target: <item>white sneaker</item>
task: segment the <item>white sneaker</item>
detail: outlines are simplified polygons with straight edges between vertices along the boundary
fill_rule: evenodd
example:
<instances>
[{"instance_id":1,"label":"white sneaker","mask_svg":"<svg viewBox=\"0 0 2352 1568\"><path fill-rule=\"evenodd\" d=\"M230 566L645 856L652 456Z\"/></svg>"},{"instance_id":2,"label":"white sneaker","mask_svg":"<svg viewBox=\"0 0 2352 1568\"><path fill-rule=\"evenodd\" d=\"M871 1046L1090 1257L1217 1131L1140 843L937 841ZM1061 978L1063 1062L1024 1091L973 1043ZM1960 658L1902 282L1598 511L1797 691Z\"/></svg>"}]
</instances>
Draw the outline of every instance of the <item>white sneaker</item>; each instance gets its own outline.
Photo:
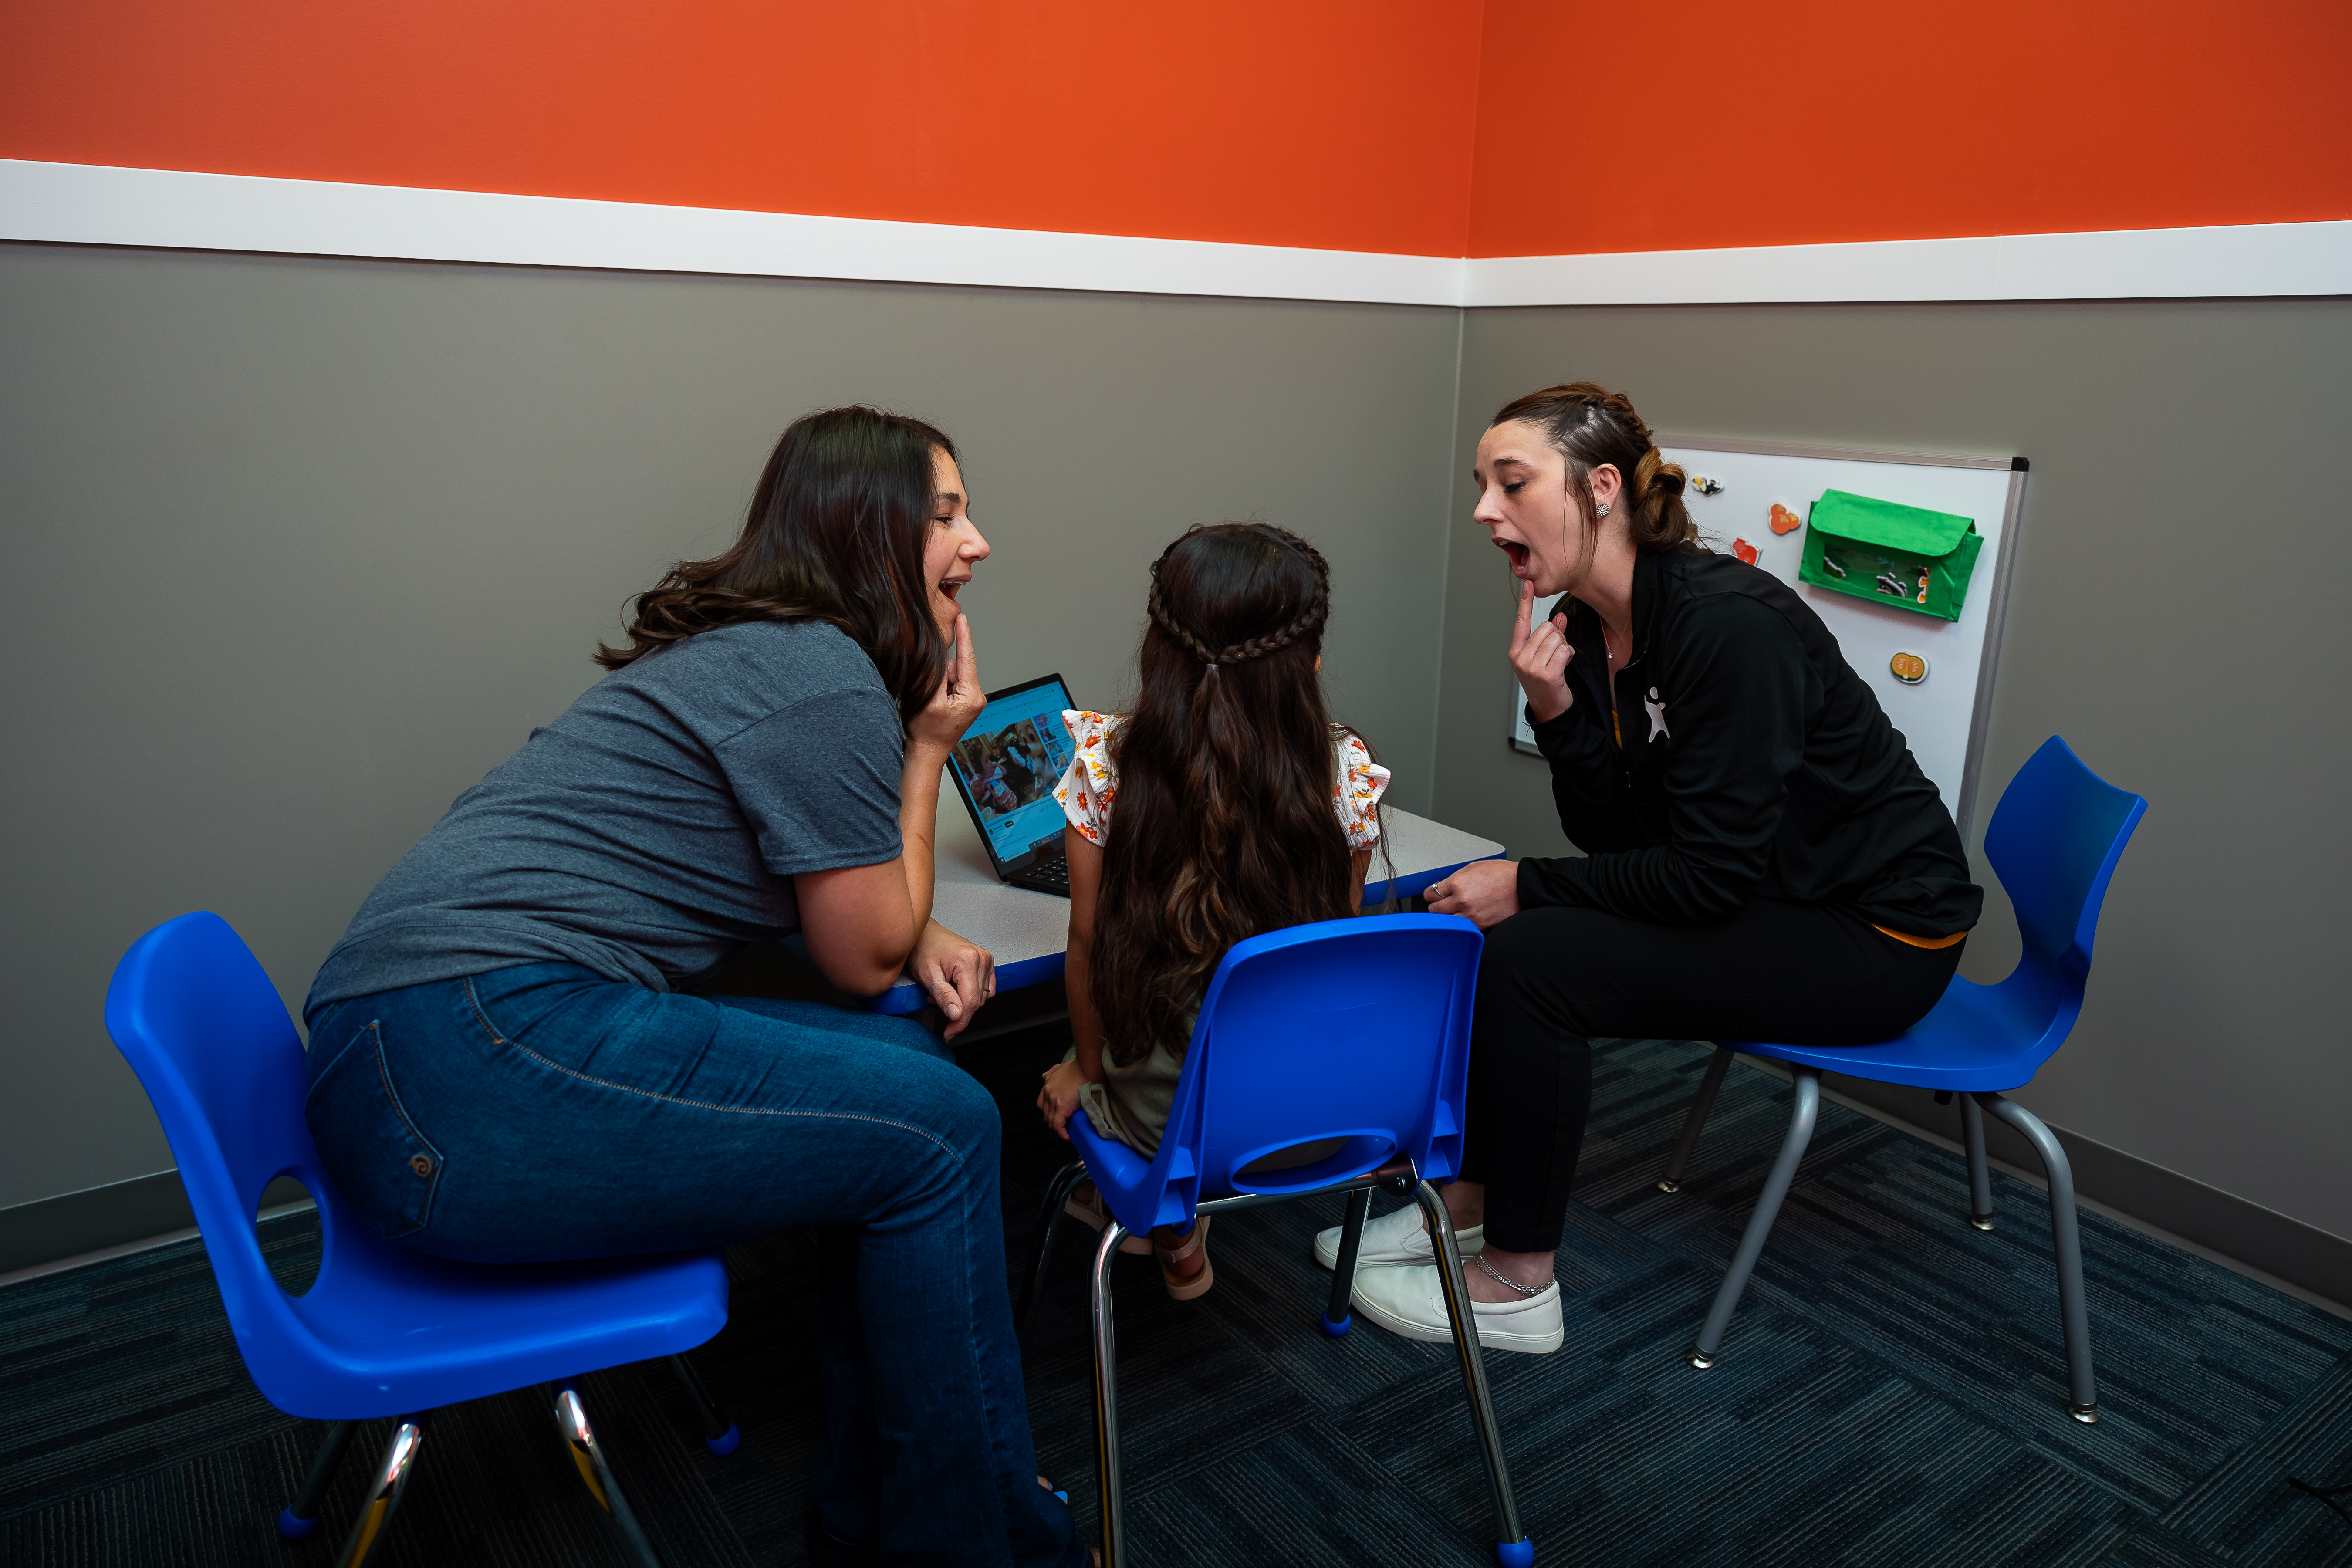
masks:
<instances>
[{"instance_id":1,"label":"white sneaker","mask_svg":"<svg viewBox=\"0 0 2352 1568\"><path fill-rule=\"evenodd\" d=\"M1433 1246L1417 1204L1412 1203L1367 1222L1360 1238L1358 1263L1360 1268L1434 1264ZM1333 1226L1318 1233L1313 1247L1316 1263L1327 1269L1336 1269L1343 1226ZM1456 1228L1457 1247L1465 1258L1483 1250L1483 1226Z\"/></svg>"},{"instance_id":2,"label":"white sneaker","mask_svg":"<svg viewBox=\"0 0 2352 1568\"><path fill-rule=\"evenodd\" d=\"M1387 1268L1359 1272L1351 1292L1351 1304L1373 1323L1411 1340L1451 1342L1452 1336L1437 1268L1433 1266ZM1559 1351L1564 1342L1563 1315L1557 1281L1525 1300L1471 1303L1481 1346L1533 1354Z\"/></svg>"}]
</instances>

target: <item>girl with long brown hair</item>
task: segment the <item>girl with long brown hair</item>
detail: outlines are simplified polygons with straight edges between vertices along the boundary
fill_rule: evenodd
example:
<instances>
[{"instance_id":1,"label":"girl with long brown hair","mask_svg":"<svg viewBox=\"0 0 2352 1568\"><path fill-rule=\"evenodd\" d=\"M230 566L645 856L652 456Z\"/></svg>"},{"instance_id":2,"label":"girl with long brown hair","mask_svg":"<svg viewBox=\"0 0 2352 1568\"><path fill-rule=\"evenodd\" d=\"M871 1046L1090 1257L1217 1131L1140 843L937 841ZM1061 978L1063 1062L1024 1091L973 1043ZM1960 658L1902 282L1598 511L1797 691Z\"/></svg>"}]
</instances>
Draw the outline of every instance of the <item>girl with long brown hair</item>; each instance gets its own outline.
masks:
<instances>
[{"instance_id":1,"label":"girl with long brown hair","mask_svg":"<svg viewBox=\"0 0 2352 1568\"><path fill-rule=\"evenodd\" d=\"M1230 946L1258 932L1356 913L1379 827L1378 801L1390 778L1360 736L1329 721L1319 680L1321 638L1330 608L1325 559L1299 536L1265 523L1227 523L1192 529L1154 563L1134 711L1118 717L1076 710L1064 714L1076 751L1055 793L1064 808L1072 907L1066 973L1075 1041L1069 1058L1047 1071L1038 1105L1057 1133L1082 1106L1097 1130L1151 1157L1164 1131L1191 1031L1207 981ZM1150 1237L1171 1295L1187 1300L1209 1289L1205 1216L1182 1234L1162 1226ZM1099 1199L1087 1188L1073 1211L1100 1226Z\"/></svg>"}]
</instances>

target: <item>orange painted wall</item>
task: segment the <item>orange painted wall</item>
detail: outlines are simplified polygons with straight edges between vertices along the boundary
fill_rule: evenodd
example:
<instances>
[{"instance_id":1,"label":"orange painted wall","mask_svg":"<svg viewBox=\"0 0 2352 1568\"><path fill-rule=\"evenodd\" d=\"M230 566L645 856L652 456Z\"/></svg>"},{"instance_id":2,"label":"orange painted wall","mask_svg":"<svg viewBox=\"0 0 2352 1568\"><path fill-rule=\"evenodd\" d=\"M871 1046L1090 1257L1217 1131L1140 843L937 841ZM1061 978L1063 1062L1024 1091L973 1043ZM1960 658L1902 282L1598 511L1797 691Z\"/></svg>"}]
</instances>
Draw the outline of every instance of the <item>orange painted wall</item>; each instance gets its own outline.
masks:
<instances>
[{"instance_id":1,"label":"orange painted wall","mask_svg":"<svg viewBox=\"0 0 2352 1568\"><path fill-rule=\"evenodd\" d=\"M1470 255L1536 255L2352 218L2352 2L2334 0L1640 0L1640 4L1487 0Z\"/></svg>"},{"instance_id":2,"label":"orange painted wall","mask_svg":"<svg viewBox=\"0 0 2352 1568\"><path fill-rule=\"evenodd\" d=\"M366 5L319 0L18 0L0 8L0 156L801 213L1446 256L1462 255L1467 227L1480 0L1200 0L1172 7L1053 0L413 0Z\"/></svg>"},{"instance_id":3,"label":"orange painted wall","mask_svg":"<svg viewBox=\"0 0 2352 1568\"><path fill-rule=\"evenodd\" d=\"M1544 254L2352 217L2352 0L1210 0L1157 9L1074 0L427 0L374 8L303 0L17 0L0 8L0 156L857 216L1434 255Z\"/></svg>"}]
</instances>

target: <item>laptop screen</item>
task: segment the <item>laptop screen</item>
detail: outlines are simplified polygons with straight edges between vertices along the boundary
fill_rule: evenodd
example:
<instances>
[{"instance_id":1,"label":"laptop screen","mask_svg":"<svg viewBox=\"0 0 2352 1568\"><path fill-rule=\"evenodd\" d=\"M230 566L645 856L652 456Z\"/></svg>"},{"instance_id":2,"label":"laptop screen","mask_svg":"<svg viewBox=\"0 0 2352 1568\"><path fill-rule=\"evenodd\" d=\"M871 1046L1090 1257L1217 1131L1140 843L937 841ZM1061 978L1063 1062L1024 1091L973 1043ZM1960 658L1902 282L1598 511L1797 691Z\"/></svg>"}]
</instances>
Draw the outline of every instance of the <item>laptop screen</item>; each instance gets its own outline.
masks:
<instances>
[{"instance_id":1,"label":"laptop screen","mask_svg":"<svg viewBox=\"0 0 2352 1568\"><path fill-rule=\"evenodd\" d=\"M1061 712L1074 706L1059 675L1053 675L993 694L952 752L952 767L959 787L1003 873L1019 869L1037 850L1059 848L1066 819L1052 792L1074 752Z\"/></svg>"}]
</instances>

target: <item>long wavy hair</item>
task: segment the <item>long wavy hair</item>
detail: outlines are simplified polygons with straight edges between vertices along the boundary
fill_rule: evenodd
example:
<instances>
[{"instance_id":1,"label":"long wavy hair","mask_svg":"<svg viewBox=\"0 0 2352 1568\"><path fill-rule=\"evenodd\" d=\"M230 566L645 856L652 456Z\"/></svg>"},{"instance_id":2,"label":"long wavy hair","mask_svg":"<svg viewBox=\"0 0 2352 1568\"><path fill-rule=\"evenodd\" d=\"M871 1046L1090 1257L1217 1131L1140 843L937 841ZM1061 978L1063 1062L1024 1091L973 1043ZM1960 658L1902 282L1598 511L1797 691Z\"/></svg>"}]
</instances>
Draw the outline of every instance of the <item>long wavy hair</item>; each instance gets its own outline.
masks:
<instances>
[{"instance_id":1,"label":"long wavy hair","mask_svg":"<svg viewBox=\"0 0 2352 1568\"><path fill-rule=\"evenodd\" d=\"M1330 600L1325 559L1299 536L1263 522L1195 526L1154 563L1148 624L1139 652L1139 700L1110 742L1119 793L1098 895L1092 991L1113 1061L1132 1064L1160 1044L1181 1056L1208 976L1233 943L1262 931L1352 914L1351 850L1334 808L1338 743L1348 732L1330 724L1316 666Z\"/></svg>"},{"instance_id":2,"label":"long wavy hair","mask_svg":"<svg viewBox=\"0 0 2352 1568\"><path fill-rule=\"evenodd\" d=\"M838 627L868 653L905 721L925 706L944 677L950 651L930 612L923 554L934 520L934 451L958 456L950 438L924 421L854 405L809 414L787 426L762 471L741 533L725 552L708 560L677 563L656 586L637 595L625 647L598 647L594 661L612 670L696 633L751 621L823 622Z\"/></svg>"}]
</instances>

